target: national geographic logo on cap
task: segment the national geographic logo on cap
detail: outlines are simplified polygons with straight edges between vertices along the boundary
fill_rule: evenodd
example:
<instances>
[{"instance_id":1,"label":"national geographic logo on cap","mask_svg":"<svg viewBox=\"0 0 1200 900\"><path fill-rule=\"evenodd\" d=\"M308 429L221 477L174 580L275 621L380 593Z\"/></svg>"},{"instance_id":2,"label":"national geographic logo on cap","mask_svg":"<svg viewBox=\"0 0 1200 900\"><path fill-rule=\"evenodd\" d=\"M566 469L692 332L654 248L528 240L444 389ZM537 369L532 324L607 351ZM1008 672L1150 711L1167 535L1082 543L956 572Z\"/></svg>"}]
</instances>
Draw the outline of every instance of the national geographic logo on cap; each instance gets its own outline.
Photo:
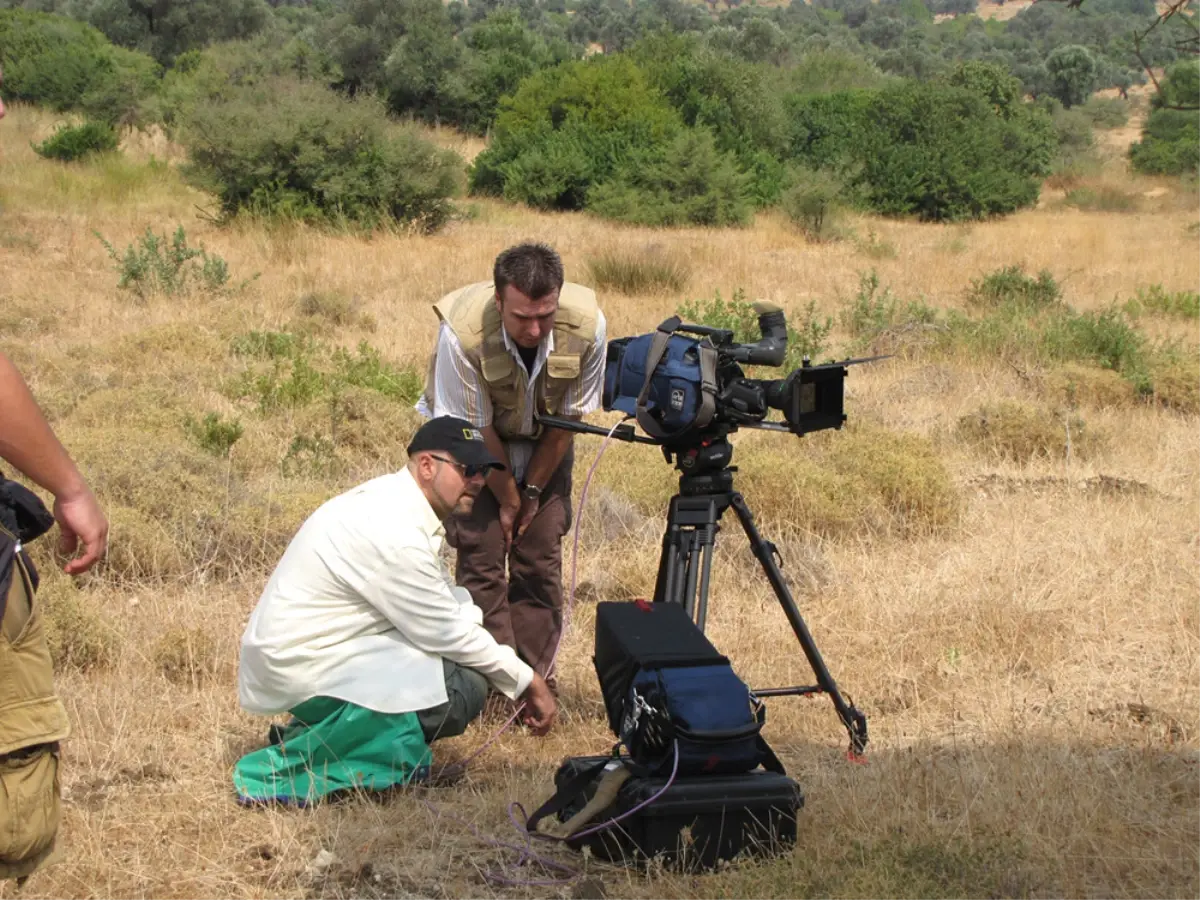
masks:
<instances>
[{"instance_id":1,"label":"national geographic logo on cap","mask_svg":"<svg viewBox=\"0 0 1200 900\"><path fill-rule=\"evenodd\" d=\"M463 428L463 436L468 440L478 441L482 442L484 438L481 431L476 428Z\"/></svg>"}]
</instances>

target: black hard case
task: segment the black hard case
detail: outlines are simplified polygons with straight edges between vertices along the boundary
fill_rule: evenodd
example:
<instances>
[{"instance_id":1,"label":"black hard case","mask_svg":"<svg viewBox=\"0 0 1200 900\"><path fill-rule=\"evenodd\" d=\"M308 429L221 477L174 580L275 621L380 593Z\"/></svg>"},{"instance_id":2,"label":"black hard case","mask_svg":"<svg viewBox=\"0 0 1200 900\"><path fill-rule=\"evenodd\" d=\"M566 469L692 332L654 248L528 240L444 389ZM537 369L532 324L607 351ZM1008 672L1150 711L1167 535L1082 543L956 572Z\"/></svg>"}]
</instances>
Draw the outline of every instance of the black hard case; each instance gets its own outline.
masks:
<instances>
[{"instance_id":1,"label":"black hard case","mask_svg":"<svg viewBox=\"0 0 1200 900\"><path fill-rule=\"evenodd\" d=\"M787 852L796 842L798 813L804 802L799 786L789 777L761 769L734 775L678 777L662 797L612 827L566 842L577 850L586 844L597 857L617 862L660 856L667 865L692 870L713 868L719 860L733 859L739 855L772 856ZM668 781L667 777L632 777L622 785L615 804L584 827L585 831L634 807L658 793ZM569 757L556 772L556 788L561 789L580 772L603 761L604 757ZM563 822L580 809L594 791L595 780L586 792L558 815Z\"/></svg>"}]
</instances>

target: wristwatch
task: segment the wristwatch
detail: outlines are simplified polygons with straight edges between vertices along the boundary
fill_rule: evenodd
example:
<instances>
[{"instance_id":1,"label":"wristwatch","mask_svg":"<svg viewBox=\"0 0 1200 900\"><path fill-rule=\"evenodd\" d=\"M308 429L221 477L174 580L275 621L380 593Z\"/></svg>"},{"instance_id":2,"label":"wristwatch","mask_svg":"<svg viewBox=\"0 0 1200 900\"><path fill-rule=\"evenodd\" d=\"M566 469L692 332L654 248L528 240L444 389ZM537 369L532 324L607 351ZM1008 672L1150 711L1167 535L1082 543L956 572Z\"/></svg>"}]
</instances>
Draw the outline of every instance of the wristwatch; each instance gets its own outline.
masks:
<instances>
[{"instance_id":1,"label":"wristwatch","mask_svg":"<svg viewBox=\"0 0 1200 900\"><path fill-rule=\"evenodd\" d=\"M544 488L532 484L526 484L522 490L523 498L531 500L539 500Z\"/></svg>"}]
</instances>

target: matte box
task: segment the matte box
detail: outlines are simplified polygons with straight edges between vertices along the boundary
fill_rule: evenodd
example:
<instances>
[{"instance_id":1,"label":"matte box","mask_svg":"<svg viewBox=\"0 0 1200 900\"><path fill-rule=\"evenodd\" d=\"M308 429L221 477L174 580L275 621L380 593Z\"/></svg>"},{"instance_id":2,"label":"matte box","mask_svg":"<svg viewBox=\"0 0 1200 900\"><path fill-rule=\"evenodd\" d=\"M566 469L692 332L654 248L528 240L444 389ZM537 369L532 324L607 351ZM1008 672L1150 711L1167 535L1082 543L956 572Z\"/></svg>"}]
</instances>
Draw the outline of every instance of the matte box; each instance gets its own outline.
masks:
<instances>
[{"instance_id":1,"label":"matte box","mask_svg":"<svg viewBox=\"0 0 1200 900\"><path fill-rule=\"evenodd\" d=\"M740 855L771 856L788 852L797 840L797 816L805 801L797 784L785 775L760 769L740 774L680 777L655 801L610 827L583 837L566 841L575 850L587 845L596 856L613 862L659 857L669 866L690 870L708 869ZM622 785L615 803L582 828L585 832L628 811L662 791L669 778L632 776ZM555 775L556 789L561 789L582 771L604 761L606 757L576 757L565 760ZM563 822L580 809L595 790L594 780L585 793L558 815Z\"/></svg>"}]
</instances>

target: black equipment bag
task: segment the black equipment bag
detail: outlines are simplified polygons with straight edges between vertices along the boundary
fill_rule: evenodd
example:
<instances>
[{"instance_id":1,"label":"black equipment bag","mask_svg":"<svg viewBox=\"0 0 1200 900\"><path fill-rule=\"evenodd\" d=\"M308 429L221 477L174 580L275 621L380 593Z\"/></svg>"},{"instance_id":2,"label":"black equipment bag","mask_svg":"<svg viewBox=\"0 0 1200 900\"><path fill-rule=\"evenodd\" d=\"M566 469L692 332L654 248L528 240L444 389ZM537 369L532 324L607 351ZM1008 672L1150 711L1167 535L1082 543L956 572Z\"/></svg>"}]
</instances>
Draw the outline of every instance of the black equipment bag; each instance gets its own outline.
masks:
<instances>
[{"instance_id":1,"label":"black equipment bag","mask_svg":"<svg viewBox=\"0 0 1200 900\"><path fill-rule=\"evenodd\" d=\"M602 859L621 862L632 857L661 858L670 866L693 870L713 868L718 862L742 855L768 856L787 851L796 842L798 813L805 801L795 781L780 773L761 770L732 775L678 777L665 792L666 776L632 777L619 788L616 801L581 830L585 832L628 812L661 792L657 799L618 822L581 837L567 839L567 844L576 849L587 846ZM589 771L597 774L587 789L557 813L560 820L566 821L588 801L594 791L599 769L609 757L578 757L565 760L554 778L560 792Z\"/></svg>"},{"instance_id":2,"label":"black equipment bag","mask_svg":"<svg viewBox=\"0 0 1200 900\"><path fill-rule=\"evenodd\" d=\"M745 772L762 765L782 775L784 769L761 735L766 710L679 604L635 602L631 603L601 602L597 607L594 661L611 729L626 747L641 774L721 774Z\"/></svg>"},{"instance_id":3,"label":"black equipment bag","mask_svg":"<svg viewBox=\"0 0 1200 900\"><path fill-rule=\"evenodd\" d=\"M18 554L30 578L32 589L36 591L39 579L36 571L23 546L43 535L53 526L54 518L39 497L17 482L7 479L0 472L0 530L0 569L0 621L4 616L12 578L18 577L16 559Z\"/></svg>"}]
</instances>

